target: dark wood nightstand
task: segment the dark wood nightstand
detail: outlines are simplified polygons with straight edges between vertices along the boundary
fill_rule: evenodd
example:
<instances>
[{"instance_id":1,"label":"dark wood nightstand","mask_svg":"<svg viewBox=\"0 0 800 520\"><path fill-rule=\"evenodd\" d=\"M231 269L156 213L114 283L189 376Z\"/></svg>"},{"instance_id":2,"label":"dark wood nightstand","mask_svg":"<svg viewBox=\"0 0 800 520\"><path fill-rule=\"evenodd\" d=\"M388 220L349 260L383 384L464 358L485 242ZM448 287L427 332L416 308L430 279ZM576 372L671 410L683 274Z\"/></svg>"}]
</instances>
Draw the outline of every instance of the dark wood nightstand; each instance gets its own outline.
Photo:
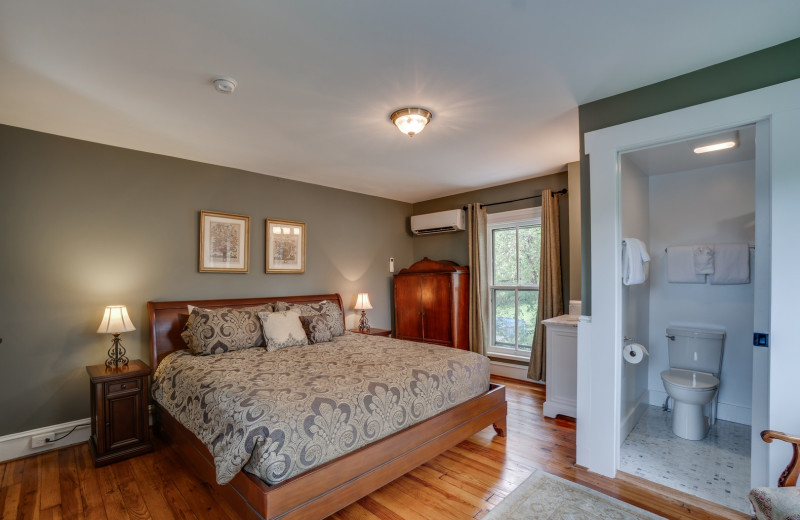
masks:
<instances>
[{"instance_id":1,"label":"dark wood nightstand","mask_svg":"<svg viewBox=\"0 0 800 520\"><path fill-rule=\"evenodd\" d=\"M152 451L148 415L150 367L140 360L133 360L126 366L108 368L104 365L86 366L90 379L91 413L91 435L89 441L90 451L97 467Z\"/></svg>"},{"instance_id":2,"label":"dark wood nightstand","mask_svg":"<svg viewBox=\"0 0 800 520\"><path fill-rule=\"evenodd\" d=\"M372 328L367 331L361 331L357 328L355 329L350 329L351 332L365 334L374 336L378 336L391 337L391 330L384 329Z\"/></svg>"}]
</instances>

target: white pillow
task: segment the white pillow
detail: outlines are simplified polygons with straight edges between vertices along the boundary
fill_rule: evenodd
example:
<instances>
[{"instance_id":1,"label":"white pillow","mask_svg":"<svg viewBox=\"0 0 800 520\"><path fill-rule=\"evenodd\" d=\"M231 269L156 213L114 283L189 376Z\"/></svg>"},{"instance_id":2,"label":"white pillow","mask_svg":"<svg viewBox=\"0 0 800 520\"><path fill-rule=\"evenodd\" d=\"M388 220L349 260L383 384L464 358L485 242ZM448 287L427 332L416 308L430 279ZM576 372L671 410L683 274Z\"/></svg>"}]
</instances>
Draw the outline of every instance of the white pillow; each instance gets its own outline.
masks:
<instances>
[{"instance_id":1,"label":"white pillow","mask_svg":"<svg viewBox=\"0 0 800 520\"><path fill-rule=\"evenodd\" d=\"M299 318L301 313L291 310L286 311L272 312L259 312L258 315L261 321L266 342L266 347L268 351L273 351L292 346L308 345L308 340Z\"/></svg>"}]
</instances>

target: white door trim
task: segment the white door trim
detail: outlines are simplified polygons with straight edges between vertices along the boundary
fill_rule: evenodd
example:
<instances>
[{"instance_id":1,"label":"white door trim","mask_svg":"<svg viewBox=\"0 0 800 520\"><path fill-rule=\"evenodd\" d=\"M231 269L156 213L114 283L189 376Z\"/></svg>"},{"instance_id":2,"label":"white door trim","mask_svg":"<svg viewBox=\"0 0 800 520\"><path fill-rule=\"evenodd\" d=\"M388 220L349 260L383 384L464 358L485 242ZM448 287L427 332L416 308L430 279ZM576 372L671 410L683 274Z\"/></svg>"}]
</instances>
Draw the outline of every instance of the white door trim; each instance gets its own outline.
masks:
<instances>
[{"instance_id":1,"label":"white door trim","mask_svg":"<svg viewBox=\"0 0 800 520\"><path fill-rule=\"evenodd\" d=\"M797 365L796 336L790 310L800 290L800 277L791 264L800 254L800 246L792 239L792 221L797 221L800 192L800 170L796 153L800 131L800 79L585 134L585 148L590 160L590 183L592 263L592 318L589 326L579 327L579 332L589 336L579 340L578 374L591 372L591 377L578 380L577 463L601 474L614 477L619 463L621 356L621 323L620 153L764 121L770 121L771 139L770 157L772 204L770 208L773 235L787 238L772 241L770 270L772 274L770 339L769 362L769 390L752 406L768 408L767 425L762 417L753 426L754 431L769 427L800 431L800 413L788 409L788 399L776 398L777 388L783 382L784 392L793 384L787 373L776 379L776 372L786 372L787 363ZM763 465L762 472L754 467L753 475L768 475L770 481L775 480L788 459L781 461L790 448L770 445L768 461L753 459L751 466Z\"/></svg>"}]
</instances>

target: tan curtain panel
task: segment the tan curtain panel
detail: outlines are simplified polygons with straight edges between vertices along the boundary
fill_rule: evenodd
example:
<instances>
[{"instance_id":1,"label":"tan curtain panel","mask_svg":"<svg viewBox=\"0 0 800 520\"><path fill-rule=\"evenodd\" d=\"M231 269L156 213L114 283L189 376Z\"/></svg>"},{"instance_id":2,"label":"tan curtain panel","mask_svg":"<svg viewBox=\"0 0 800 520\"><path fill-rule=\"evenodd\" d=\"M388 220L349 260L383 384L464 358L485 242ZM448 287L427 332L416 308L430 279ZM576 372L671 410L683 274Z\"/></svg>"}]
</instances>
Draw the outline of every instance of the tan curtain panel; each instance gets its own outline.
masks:
<instances>
[{"instance_id":1,"label":"tan curtain panel","mask_svg":"<svg viewBox=\"0 0 800 520\"><path fill-rule=\"evenodd\" d=\"M469 257L470 279L469 320L469 341L471 351L484 355L488 344L489 322L489 311L487 257L487 216L485 207L479 203L467 205L467 217L469 225Z\"/></svg>"},{"instance_id":2,"label":"tan curtain panel","mask_svg":"<svg viewBox=\"0 0 800 520\"><path fill-rule=\"evenodd\" d=\"M545 366L546 358L542 320L563 314L559 217L559 194L553 195L550 188L542 191L541 232L541 246L537 321L534 336L528 373L528 377L532 379L542 381L546 380Z\"/></svg>"}]
</instances>

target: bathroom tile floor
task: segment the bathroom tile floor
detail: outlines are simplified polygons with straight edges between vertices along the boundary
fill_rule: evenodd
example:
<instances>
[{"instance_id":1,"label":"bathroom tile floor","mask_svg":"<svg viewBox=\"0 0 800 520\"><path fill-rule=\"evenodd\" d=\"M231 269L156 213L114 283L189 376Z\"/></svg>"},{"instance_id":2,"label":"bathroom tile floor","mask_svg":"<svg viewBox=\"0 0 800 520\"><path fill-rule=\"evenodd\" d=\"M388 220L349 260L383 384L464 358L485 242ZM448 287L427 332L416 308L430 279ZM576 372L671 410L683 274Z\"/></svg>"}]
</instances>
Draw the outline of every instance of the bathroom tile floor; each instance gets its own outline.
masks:
<instances>
[{"instance_id":1,"label":"bathroom tile floor","mask_svg":"<svg viewBox=\"0 0 800 520\"><path fill-rule=\"evenodd\" d=\"M750 506L747 497L750 487L750 443L751 431L750 426L719 420L711 428L706 438L700 441L685 440L674 435L671 428L671 412L665 412L658 406L650 406L621 446L620 470L746 513L750 513Z\"/></svg>"}]
</instances>

